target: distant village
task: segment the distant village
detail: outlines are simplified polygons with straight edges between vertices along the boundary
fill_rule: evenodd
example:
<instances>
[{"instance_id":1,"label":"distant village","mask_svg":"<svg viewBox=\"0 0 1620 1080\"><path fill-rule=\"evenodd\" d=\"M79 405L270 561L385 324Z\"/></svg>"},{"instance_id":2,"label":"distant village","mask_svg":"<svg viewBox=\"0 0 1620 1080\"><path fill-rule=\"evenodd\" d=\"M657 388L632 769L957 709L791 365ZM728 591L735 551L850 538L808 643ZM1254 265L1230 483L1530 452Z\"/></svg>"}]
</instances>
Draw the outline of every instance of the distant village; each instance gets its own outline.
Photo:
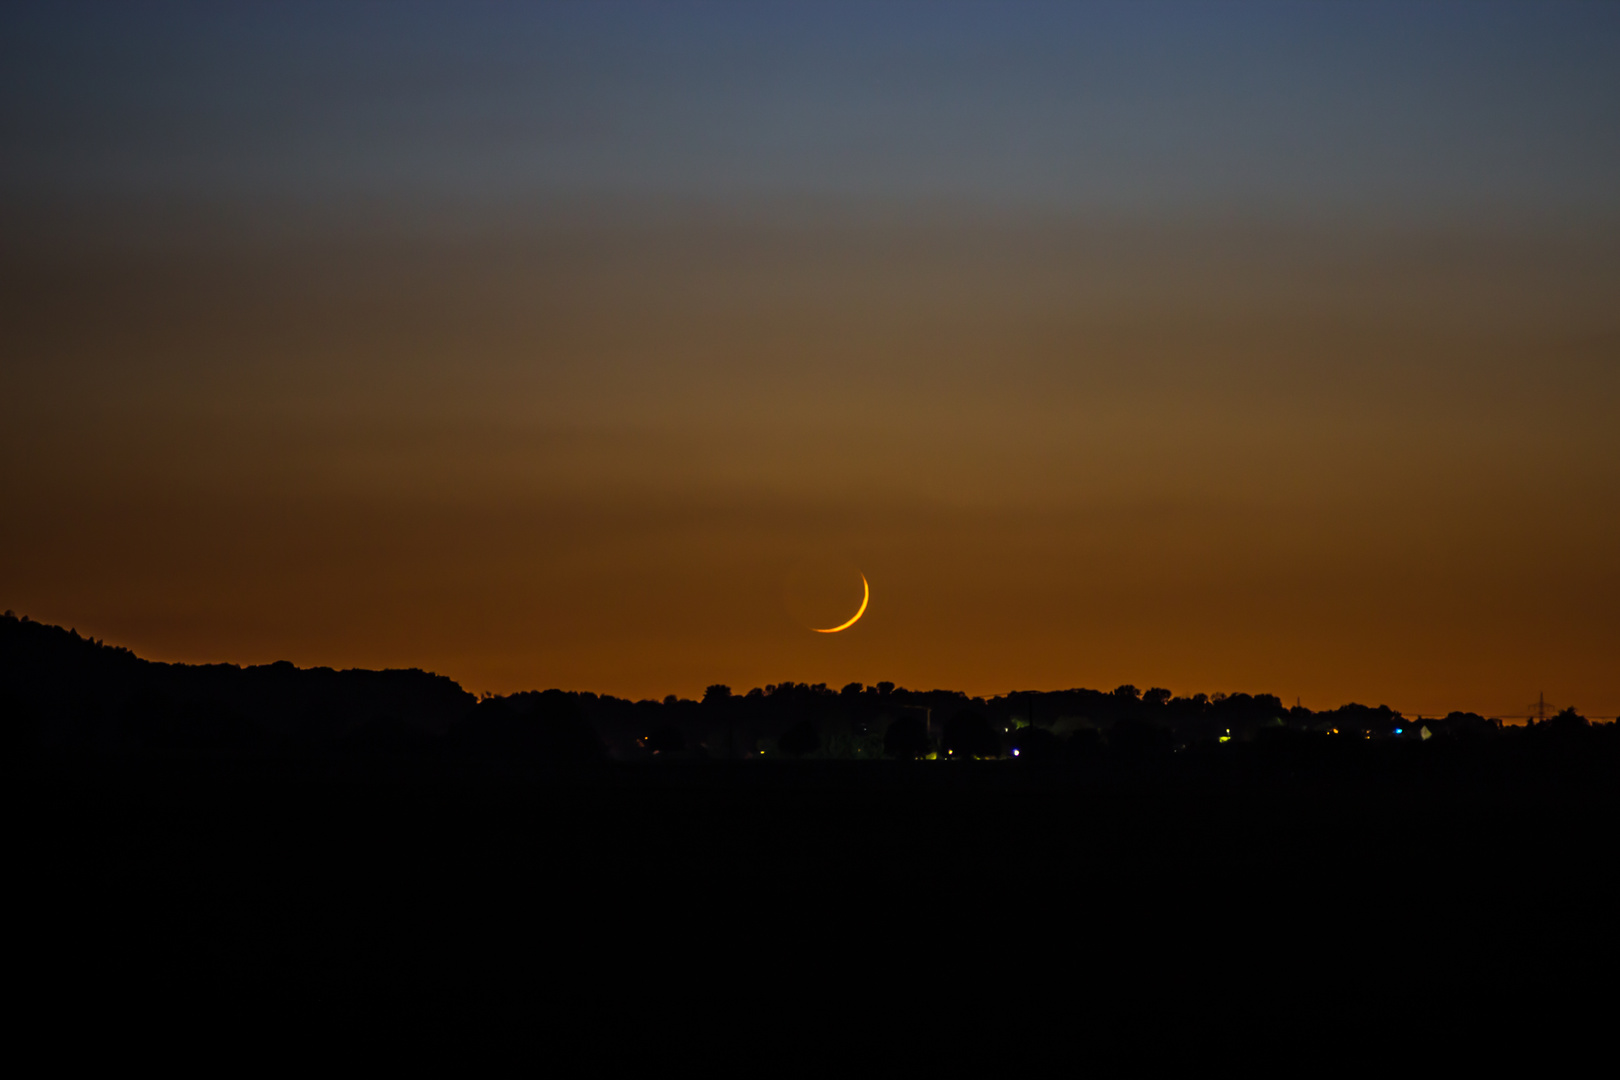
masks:
<instances>
[{"instance_id":1,"label":"distant village","mask_svg":"<svg viewBox=\"0 0 1620 1080\"><path fill-rule=\"evenodd\" d=\"M1324 711L1284 705L1276 695L1239 693L1176 697L1163 688L1019 692L984 699L949 690L908 690L887 682L841 686L784 682L737 693L725 685L711 685L701 699L628 700L593 693L550 690L477 698L448 678L416 670L300 669L287 662L259 666L166 664L8 612L0 622L0 707L14 754L309 756L367 760L441 758L499 763L571 763L696 760L983 760L1138 763L1261 747L1298 750L1407 743L1467 747L1614 743L1617 724L1590 720L1571 707L1515 725L1469 712L1410 718L1386 706L1348 704Z\"/></svg>"}]
</instances>

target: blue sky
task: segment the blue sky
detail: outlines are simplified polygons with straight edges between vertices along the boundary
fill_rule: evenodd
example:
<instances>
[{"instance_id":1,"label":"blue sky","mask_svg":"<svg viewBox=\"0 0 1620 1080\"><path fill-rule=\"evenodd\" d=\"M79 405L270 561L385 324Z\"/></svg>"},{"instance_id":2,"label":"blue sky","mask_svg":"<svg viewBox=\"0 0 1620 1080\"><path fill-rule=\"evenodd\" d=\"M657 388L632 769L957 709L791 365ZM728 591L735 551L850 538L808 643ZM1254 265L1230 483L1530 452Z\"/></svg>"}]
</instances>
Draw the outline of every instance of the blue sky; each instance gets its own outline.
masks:
<instances>
[{"instance_id":1,"label":"blue sky","mask_svg":"<svg viewBox=\"0 0 1620 1080\"><path fill-rule=\"evenodd\" d=\"M1322 213L1610 215L1620 183L1620 7L1598 4L1036 4L606 5L10 4L0 13L1 181L11 194L426 199L458 204L585 195L728 200L802 198L1089 211L1229 210Z\"/></svg>"}]
</instances>

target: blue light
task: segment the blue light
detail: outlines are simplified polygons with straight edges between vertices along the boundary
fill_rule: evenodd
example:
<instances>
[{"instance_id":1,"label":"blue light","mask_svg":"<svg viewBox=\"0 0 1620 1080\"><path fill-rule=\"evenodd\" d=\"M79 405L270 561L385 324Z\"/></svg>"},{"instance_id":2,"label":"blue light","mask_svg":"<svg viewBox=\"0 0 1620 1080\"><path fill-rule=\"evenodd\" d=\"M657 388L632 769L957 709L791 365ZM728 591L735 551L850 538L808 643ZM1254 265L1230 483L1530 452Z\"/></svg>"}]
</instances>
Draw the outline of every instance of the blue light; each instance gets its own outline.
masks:
<instances>
[{"instance_id":1,"label":"blue light","mask_svg":"<svg viewBox=\"0 0 1620 1080\"><path fill-rule=\"evenodd\" d=\"M1402 734L1402 728L1394 728L1394 734L1398 735Z\"/></svg>"}]
</instances>

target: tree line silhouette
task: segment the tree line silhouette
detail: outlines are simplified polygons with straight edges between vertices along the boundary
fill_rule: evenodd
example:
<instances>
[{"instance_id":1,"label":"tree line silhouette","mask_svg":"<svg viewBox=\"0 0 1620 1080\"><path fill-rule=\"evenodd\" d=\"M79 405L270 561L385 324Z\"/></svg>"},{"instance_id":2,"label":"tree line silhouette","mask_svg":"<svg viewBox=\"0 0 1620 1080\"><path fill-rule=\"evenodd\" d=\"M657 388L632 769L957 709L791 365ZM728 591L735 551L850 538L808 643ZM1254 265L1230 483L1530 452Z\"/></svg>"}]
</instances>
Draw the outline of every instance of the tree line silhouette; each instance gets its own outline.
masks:
<instances>
[{"instance_id":1,"label":"tree line silhouette","mask_svg":"<svg viewBox=\"0 0 1620 1080\"><path fill-rule=\"evenodd\" d=\"M1473 713L1416 721L1386 707L1287 708L1272 694L1173 695L1159 688L1016 693L981 699L953 691L785 682L737 693L715 684L698 699L633 700L556 690L480 698L428 672L155 663L63 628L0 617L0 718L13 797L26 816L15 858L25 941L39 943L18 981L81 996L86 985L111 987L119 1002L265 993L282 1002L320 991L342 1004L449 993L522 1003L539 970L558 986L594 985L615 1011L636 957L691 943L682 973L708 971L716 941L740 940L771 955L824 955L834 940L891 955L910 939L950 964L967 951L1040 958L1029 987L1062 965L1106 1002L1137 976L1161 1004L1165 970L1208 971L1208 1001L1228 995L1271 1005L1272 974L1234 996L1230 973L1281 971L1298 955L1325 972L1377 970L1394 996L1448 972L1435 1000L1483 986L1493 1003L1548 976L1543 957L1591 957L1615 910L1602 853L1613 845L1620 725L1585 723L1573 709L1542 725L1506 728ZM1342 1007L1361 1017L1369 999L1355 989ZM1564 936L1504 936L1504 925Z\"/></svg>"},{"instance_id":2,"label":"tree line silhouette","mask_svg":"<svg viewBox=\"0 0 1620 1080\"><path fill-rule=\"evenodd\" d=\"M0 707L11 754L222 755L397 761L436 759L504 764L701 759L1004 759L1129 764L1257 746L1283 753L1344 752L1357 744L1428 744L1432 753L1445 746L1567 748L1612 755L1620 725L1590 723L1571 707L1540 726L1509 727L1470 711L1433 718L1408 718L1386 706L1345 705L1324 711L1285 706L1275 695L1238 693L1178 697L1163 688L1018 692L985 699L950 690L910 690L885 682L842 686L785 682L738 693L716 683L697 701L675 697L634 701L586 692L551 690L477 698L448 678L417 670L300 669L287 662L256 666L171 664L144 660L125 649L7 612L0 622Z\"/></svg>"}]
</instances>

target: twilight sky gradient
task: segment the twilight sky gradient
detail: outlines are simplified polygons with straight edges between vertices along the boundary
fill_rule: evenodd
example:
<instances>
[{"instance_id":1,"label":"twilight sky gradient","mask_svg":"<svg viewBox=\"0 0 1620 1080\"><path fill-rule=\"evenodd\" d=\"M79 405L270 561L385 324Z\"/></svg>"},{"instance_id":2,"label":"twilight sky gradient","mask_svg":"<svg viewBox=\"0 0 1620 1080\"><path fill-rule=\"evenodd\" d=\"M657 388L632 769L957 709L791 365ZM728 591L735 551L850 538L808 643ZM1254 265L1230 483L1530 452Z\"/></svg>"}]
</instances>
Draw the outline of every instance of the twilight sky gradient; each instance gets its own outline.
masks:
<instances>
[{"instance_id":1,"label":"twilight sky gradient","mask_svg":"<svg viewBox=\"0 0 1620 1080\"><path fill-rule=\"evenodd\" d=\"M1077 686L1269 691L1321 708L1356 699L1414 711L1522 713L1538 692L1597 716L1620 708L1620 5L1406 4L535 4L7 4L0 23L0 605L165 659L431 668L479 691L562 686L639 697L781 681L892 681L981 692ZM783 599L797 568L833 562L872 580L870 613L844 635L809 634Z\"/></svg>"}]
</instances>

